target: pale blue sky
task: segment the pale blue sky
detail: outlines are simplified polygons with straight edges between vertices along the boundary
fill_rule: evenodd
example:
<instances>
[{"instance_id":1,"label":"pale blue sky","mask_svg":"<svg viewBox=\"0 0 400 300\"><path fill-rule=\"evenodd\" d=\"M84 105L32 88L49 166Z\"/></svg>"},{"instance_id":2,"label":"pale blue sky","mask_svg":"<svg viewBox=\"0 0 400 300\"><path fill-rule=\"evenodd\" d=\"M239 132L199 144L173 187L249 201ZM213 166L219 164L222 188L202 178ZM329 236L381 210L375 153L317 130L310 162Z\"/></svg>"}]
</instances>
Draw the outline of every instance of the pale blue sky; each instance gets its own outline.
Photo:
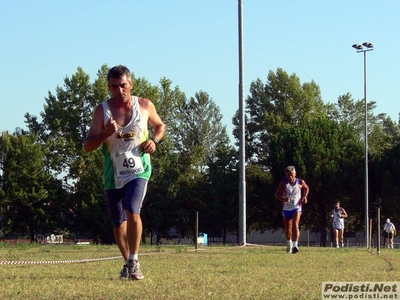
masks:
<instances>
[{"instance_id":1,"label":"pale blue sky","mask_svg":"<svg viewBox=\"0 0 400 300\"><path fill-rule=\"evenodd\" d=\"M0 131L14 131L16 127L25 128L24 116L26 112L39 116L49 91L54 94L57 85L63 86L64 77L74 75L79 65L94 79L99 68L105 63L111 66L122 64L127 66L139 77L144 77L152 84L157 85L161 77L167 77L189 97L201 90L206 91L219 107L230 135L232 130L231 119L238 107L238 1L230 0L152 0L100 0L38 1L22 0L18 1L4 1L0 14L0 64L1 68L0 79ZM397 51L400 47L400 1L344 0L331 1L315 0L246 0L244 4L244 55L245 93L247 97L251 82L259 78L265 83L269 71L280 67L290 74L296 73L302 82L314 81L320 86L324 102L336 103L338 96L350 92L356 101L363 98L363 55L357 53L351 46L355 43L372 42L376 48L367 54L368 83L368 100L377 101L377 113L386 113L397 121L400 110L398 102L400 91L400 62Z\"/></svg>"}]
</instances>

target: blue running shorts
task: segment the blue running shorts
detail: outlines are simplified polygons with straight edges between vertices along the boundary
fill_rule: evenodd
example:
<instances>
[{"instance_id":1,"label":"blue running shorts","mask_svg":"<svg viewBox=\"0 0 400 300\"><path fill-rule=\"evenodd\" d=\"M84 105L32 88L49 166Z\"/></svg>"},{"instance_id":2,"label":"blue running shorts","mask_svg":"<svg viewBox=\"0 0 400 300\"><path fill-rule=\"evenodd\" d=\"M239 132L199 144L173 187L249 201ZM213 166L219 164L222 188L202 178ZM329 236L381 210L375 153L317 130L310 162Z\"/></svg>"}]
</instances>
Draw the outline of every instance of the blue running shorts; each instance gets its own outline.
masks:
<instances>
[{"instance_id":1,"label":"blue running shorts","mask_svg":"<svg viewBox=\"0 0 400 300\"><path fill-rule=\"evenodd\" d=\"M114 226L119 227L123 222L127 220L126 211L136 214L140 214L141 209L143 201L147 191L148 179L137 178L130 181L121 188L117 189L106 190L107 202L111 219Z\"/></svg>"},{"instance_id":2,"label":"blue running shorts","mask_svg":"<svg viewBox=\"0 0 400 300\"><path fill-rule=\"evenodd\" d=\"M300 208L296 208L296 209L288 211L289 210L283 210L282 213L283 217L287 218L288 219L292 219L294 213L298 212L302 212L302 209Z\"/></svg>"}]
</instances>

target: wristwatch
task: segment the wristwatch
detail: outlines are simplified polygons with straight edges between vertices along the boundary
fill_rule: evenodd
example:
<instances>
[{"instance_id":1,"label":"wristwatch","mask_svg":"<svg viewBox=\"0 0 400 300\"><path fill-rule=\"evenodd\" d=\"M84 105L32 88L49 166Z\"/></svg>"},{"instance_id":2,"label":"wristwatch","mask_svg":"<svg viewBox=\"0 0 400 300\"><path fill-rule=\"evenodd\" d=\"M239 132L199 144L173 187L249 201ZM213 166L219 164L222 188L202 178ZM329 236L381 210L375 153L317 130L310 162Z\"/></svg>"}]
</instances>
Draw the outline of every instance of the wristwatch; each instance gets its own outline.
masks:
<instances>
[{"instance_id":1,"label":"wristwatch","mask_svg":"<svg viewBox=\"0 0 400 300\"><path fill-rule=\"evenodd\" d=\"M151 139L156 145L157 147L159 143L159 140L157 138L153 137Z\"/></svg>"}]
</instances>

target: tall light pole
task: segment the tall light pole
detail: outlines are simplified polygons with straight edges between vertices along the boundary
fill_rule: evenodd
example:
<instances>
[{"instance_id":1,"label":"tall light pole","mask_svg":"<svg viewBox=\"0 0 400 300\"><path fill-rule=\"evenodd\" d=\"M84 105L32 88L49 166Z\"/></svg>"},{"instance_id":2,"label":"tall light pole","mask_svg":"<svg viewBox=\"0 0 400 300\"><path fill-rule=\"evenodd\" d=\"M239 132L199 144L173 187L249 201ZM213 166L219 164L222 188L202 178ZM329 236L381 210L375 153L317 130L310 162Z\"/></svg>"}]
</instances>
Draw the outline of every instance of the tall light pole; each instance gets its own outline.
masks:
<instances>
[{"instance_id":1,"label":"tall light pole","mask_svg":"<svg viewBox=\"0 0 400 300\"><path fill-rule=\"evenodd\" d=\"M238 17L239 53L239 174L239 241L239 245L246 246L246 197L245 162L245 112L244 79L244 60L243 21L243 0L238 0Z\"/></svg>"},{"instance_id":2,"label":"tall light pole","mask_svg":"<svg viewBox=\"0 0 400 300\"><path fill-rule=\"evenodd\" d=\"M365 116L365 129L364 133L365 151L365 229L366 245L368 249L370 247L369 234L369 220L368 187L369 187L368 180L368 131L367 122L368 118L367 99L367 80L366 57L366 53L373 50L373 44L369 42L366 42L361 45L357 43L351 46L356 49L358 53L364 53L364 94Z\"/></svg>"}]
</instances>

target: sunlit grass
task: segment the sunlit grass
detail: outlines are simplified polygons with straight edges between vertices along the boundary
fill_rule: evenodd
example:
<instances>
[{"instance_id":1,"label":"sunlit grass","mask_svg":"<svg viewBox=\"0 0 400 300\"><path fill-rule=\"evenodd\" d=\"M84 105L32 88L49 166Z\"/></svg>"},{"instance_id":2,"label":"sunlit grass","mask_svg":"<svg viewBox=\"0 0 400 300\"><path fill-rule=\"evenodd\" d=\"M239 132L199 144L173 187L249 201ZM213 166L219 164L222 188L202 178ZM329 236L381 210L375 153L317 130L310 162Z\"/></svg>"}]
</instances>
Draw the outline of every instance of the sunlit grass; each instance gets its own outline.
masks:
<instances>
[{"instance_id":1,"label":"sunlit grass","mask_svg":"<svg viewBox=\"0 0 400 300\"><path fill-rule=\"evenodd\" d=\"M205 247L196 252L193 246L174 246L152 247L144 246L141 252L140 259L145 279L137 282L119 280L118 276L123 263L122 258L82 263L72 263L33 265L0 265L0 299L7 299L321 299L321 282L326 281L393 281L400 278L400 250L381 249L381 254L369 253L365 248L346 248L342 249L311 247L301 247L299 254L287 254L284 247L249 246L245 247ZM31 246L9 246L0 248L0 261L41 261L94 259L120 256L116 246L103 246L49 245Z\"/></svg>"}]
</instances>

